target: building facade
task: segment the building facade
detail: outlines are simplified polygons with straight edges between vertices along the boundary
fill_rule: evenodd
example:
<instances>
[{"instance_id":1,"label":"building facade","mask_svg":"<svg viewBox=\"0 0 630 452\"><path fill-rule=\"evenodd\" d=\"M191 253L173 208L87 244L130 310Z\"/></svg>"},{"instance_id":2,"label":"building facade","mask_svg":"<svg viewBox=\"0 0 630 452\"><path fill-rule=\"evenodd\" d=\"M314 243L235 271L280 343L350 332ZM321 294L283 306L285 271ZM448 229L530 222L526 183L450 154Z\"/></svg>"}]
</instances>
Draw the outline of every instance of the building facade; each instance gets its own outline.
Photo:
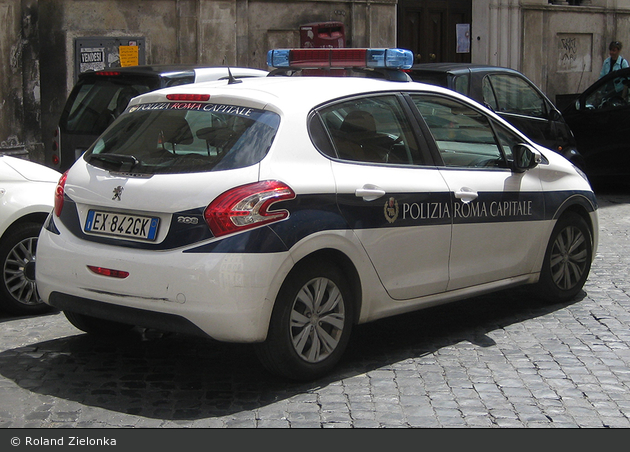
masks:
<instances>
[{"instance_id":1,"label":"building facade","mask_svg":"<svg viewBox=\"0 0 630 452\"><path fill-rule=\"evenodd\" d=\"M621 41L630 49L630 0L474 0L471 43L472 62L485 63L514 68L524 73L546 93L550 99L560 105L562 96L570 96L581 92L598 79L604 59L608 57L608 43L613 40Z\"/></svg>"},{"instance_id":2,"label":"building facade","mask_svg":"<svg viewBox=\"0 0 630 452\"><path fill-rule=\"evenodd\" d=\"M120 64L119 51L80 53L98 40L100 48L117 50L119 45L133 44L142 48L135 61L148 64L238 65L266 69L266 51L271 48L301 46L300 25L333 21L344 23L346 47L407 47L418 55L419 61L457 60L511 67L522 71L552 99L582 91L597 78L610 40L629 42L630 0L226 0L6 0L0 0L0 74L0 153L19 154L35 161L43 161L65 101L79 71L101 57L107 65ZM461 36L467 39L466 46L457 41Z\"/></svg>"}]
</instances>

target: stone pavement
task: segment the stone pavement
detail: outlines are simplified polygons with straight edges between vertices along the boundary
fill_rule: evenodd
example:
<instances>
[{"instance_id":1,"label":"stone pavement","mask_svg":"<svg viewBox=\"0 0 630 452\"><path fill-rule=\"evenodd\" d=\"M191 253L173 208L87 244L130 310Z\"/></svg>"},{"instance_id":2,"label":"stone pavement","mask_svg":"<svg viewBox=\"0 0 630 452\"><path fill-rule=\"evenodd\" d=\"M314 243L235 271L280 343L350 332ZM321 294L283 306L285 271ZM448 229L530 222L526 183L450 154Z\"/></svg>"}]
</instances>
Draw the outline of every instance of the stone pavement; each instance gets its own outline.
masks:
<instances>
[{"instance_id":1,"label":"stone pavement","mask_svg":"<svg viewBox=\"0 0 630 452\"><path fill-rule=\"evenodd\" d=\"M630 195L606 194L600 196L601 244L583 295L571 303L550 305L534 300L523 290L504 292L380 321L358 327L345 358L331 377L308 384L283 382L265 373L248 345L219 344L194 338L145 332L134 337L103 342L91 338L72 327L60 313L20 318L0 313L0 428L76 427L165 427L327 428L426 427L553 427L630 428L630 309L628 268L630 264Z\"/></svg>"}]
</instances>

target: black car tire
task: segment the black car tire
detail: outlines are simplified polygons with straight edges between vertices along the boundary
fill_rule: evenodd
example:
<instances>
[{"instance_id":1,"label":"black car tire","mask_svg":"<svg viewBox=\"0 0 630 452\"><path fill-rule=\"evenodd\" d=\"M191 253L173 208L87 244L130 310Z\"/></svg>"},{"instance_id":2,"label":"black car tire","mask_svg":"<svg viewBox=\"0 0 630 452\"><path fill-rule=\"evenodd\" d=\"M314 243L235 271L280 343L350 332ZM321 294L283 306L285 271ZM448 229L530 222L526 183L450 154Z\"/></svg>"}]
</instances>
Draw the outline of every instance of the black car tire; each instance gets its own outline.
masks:
<instances>
[{"instance_id":1,"label":"black car tire","mask_svg":"<svg viewBox=\"0 0 630 452\"><path fill-rule=\"evenodd\" d=\"M126 324L114 321L102 319L74 312L64 311L64 314L70 323L79 329L89 334L96 336L107 336L125 333L132 329L133 325Z\"/></svg>"},{"instance_id":2,"label":"black car tire","mask_svg":"<svg viewBox=\"0 0 630 452\"><path fill-rule=\"evenodd\" d=\"M311 262L293 270L285 281L277 297L271 319L267 338L264 343L256 344L256 352L263 365L273 374L295 380L312 380L320 377L329 372L339 361L347 346L352 329L354 304L351 291L344 275L337 266L319 262Z\"/></svg>"},{"instance_id":3,"label":"black car tire","mask_svg":"<svg viewBox=\"0 0 630 452\"><path fill-rule=\"evenodd\" d=\"M552 232L546 251L539 281L537 287L539 295L544 299L551 302L564 302L572 300L582 289L588 276L591 267L593 247L592 240L592 234L585 220L579 215L569 211L558 220Z\"/></svg>"},{"instance_id":4,"label":"black car tire","mask_svg":"<svg viewBox=\"0 0 630 452\"><path fill-rule=\"evenodd\" d=\"M0 260L2 272L2 281L0 285L0 308L15 315L32 315L39 314L49 311L50 307L43 302L37 293L34 270L35 255L38 237L43 224L32 222L24 223L9 231L0 243Z\"/></svg>"}]
</instances>

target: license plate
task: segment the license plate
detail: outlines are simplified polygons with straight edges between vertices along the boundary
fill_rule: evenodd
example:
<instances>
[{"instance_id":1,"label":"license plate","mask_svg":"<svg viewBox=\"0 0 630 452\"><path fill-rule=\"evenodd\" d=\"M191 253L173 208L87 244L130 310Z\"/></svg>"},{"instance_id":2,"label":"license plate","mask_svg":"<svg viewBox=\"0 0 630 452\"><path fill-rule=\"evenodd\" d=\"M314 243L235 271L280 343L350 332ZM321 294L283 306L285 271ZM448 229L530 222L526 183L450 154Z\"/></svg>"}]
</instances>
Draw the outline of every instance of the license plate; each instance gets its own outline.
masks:
<instances>
[{"instance_id":1,"label":"license plate","mask_svg":"<svg viewBox=\"0 0 630 452\"><path fill-rule=\"evenodd\" d=\"M89 210L84 230L91 233L109 235L147 240L156 240L159 218L124 214L92 210Z\"/></svg>"}]
</instances>

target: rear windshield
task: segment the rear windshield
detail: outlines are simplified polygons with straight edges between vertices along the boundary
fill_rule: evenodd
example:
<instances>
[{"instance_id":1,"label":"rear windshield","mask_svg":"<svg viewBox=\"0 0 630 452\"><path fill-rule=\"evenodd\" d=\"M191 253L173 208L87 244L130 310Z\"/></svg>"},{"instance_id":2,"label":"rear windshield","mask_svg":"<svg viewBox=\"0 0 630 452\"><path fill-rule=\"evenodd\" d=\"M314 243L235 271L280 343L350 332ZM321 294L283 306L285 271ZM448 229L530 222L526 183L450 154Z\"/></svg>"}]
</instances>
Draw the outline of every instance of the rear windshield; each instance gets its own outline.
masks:
<instances>
[{"instance_id":1,"label":"rear windshield","mask_svg":"<svg viewBox=\"0 0 630 452\"><path fill-rule=\"evenodd\" d=\"M100 135L125 109L131 99L136 96L158 88L158 80L143 80L127 81L105 78L100 79L87 79L80 81L70 95L60 122L61 129L68 133L77 134Z\"/></svg>"},{"instance_id":2,"label":"rear windshield","mask_svg":"<svg viewBox=\"0 0 630 452\"><path fill-rule=\"evenodd\" d=\"M97 140L83 157L91 164L111 171L130 172L141 174L162 174L216 171L246 167L257 163L265 156L271 145L280 122L279 115L266 111L237 106L188 102L161 102L136 105L123 115Z\"/></svg>"},{"instance_id":3,"label":"rear windshield","mask_svg":"<svg viewBox=\"0 0 630 452\"><path fill-rule=\"evenodd\" d=\"M447 81L446 74L444 73L428 71L429 72L414 72L412 68L410 75L413 80L417 82L425 83L438 86L447 87Z\"/></svg>"}]
</instances>

